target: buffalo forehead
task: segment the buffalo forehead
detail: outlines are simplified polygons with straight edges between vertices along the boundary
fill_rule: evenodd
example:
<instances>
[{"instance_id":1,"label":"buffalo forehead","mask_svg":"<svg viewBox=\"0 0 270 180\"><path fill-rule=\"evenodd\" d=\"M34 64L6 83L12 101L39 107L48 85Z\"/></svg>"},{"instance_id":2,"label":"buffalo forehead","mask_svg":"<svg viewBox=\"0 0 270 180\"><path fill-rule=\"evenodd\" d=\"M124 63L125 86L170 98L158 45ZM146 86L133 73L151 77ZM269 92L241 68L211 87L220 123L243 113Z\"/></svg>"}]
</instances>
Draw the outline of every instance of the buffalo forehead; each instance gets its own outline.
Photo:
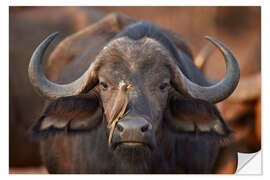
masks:
<instances>
[{"instance_id":1,"label":"buffalo forehead","mask_svg":"<svg viewBox=\"0 0 270 180\"><path fill-rule=\"evenodd\" d=\"M140 76L159 76L168 78L169 72L165 65L168 63L170 56L169 52L158 42L150 38L143 38L139 40L132 40L126 37L122 37L111 42L105 47L101 53L104 61L101 71L102 75L106 74L119 80L128 78L126 76L130 77L133 75L137 77Z\"/></svg>"},{"instance_id":2,"label":"buffalo forehead","mask_svg":"<svg viewBox=\"0 0 270 180\"><path fill-rule=\"evenodd\" d=\"M127 67L122 63L118 62L120 61L116 61L114 62L109 62L103 65L99 72L100 78L103 78L99 80L102 80L104 77L105 81L112 83L110 84L118 85L119 82L123 80L128 80L128 74L131 72L129 72Z\"/></svg>"}]
</instances>

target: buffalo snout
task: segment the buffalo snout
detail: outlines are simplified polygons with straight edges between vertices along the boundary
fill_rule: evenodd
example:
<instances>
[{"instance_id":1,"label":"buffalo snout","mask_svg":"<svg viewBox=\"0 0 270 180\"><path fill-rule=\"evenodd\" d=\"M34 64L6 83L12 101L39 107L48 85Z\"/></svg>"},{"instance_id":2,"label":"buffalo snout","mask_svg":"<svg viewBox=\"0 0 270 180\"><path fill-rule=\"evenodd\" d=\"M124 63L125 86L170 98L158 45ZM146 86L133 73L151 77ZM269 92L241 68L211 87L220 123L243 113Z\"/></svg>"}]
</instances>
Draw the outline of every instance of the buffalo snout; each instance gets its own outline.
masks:
<instances>
[{"instance_id":1,"label":"buffalo snout","mask_svg":"<svg viewBox=\"0 0 270 180\"><path fill-rule=\"evenodd\" d=\"M148 148L152 150L154 142L154 138L153 134L152 125L145 118L141 117L126 117L118 122L116 125L113 136L113 147L114 149L118 147L123 148L136 148L140 147L144 148Z\"/></svg>"}]
</instances>

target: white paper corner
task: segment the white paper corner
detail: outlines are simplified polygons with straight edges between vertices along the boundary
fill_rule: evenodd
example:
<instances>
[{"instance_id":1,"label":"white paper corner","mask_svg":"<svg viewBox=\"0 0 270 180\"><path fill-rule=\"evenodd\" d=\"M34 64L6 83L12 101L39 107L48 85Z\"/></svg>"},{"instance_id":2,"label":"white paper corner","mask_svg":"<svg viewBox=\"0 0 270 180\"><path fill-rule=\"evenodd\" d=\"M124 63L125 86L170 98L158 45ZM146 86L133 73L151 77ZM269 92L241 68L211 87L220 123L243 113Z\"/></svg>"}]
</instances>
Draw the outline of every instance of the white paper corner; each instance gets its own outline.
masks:
<instances>
[{"instance_id":1,"label":"white paper corner","mask_svg":"<svg viewBox=\"0 0 270 180\"><path fill-rule=\"evenodd\" d=\"M236 174L249 175L260 175L262 174L261 155L261 150L255 153L238 153L238 163L237 167Z\"/></svg>"}]
</instances>

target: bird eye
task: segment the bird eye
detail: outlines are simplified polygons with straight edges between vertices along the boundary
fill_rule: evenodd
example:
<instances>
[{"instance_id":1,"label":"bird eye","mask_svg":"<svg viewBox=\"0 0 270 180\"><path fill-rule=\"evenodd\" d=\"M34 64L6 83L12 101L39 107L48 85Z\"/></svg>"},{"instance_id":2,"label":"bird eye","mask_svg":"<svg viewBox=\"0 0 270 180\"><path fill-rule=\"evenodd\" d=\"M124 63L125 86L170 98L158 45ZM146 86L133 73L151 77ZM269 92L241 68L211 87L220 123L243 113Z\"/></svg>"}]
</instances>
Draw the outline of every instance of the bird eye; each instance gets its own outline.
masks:
<instances>
[{"instance_id":1,"label":"bird eye","mask_svg":"<svg viewBox=\"0 0 270 180\"><path fill-rule=\"evenodd\" d=\"M102 82L100 82L100 87L101 85L102 90L107 90L108 86L106 83Z\"/></svg>"},{"instance_id":2,"label":"bird eye","mask_svg":"<svg viewBox=\"0 0 270 180\"><path fill-rule=\"evenodd\" d=\"M160 87L158 88L162 91L164 91L170 86L169 83L161 83Z\"/></svg>"}]
</instances>

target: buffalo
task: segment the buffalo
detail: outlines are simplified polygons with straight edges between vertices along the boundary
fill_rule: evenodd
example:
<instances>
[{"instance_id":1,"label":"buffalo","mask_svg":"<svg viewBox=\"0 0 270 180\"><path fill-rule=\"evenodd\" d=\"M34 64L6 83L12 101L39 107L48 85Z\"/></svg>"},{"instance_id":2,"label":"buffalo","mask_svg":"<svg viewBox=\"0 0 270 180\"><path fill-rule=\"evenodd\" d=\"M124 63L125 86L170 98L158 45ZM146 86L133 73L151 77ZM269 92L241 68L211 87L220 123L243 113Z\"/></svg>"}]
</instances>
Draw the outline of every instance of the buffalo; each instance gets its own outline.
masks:
<instances>
[{"instance_id":1,"label":"buffalo","mask_svg":"<svg viewBox=\"0 0 270 180\"><path fill-rule=\"evenodd\" d=\"M27 71L30 58L39 38L57 29L57 30L61 31L61 36L62 38L80 30L88 26L102 17L102 14L94 9L82 7L10 7L9 26L10 33L9 44L10 48L9 57L9 70L10 74L9 79L9 149L9 167L29 167L40 166L42 162L39 151L39 144L31 139L28 131L34 121L38 116L43 107L44 99L37 95L33 90L27 76ZM31 35L27 36L24 35L31 32Z\"/></svg>"},{"instance_id":2,"label":"buffalo","mask_svg":"<svg viewBox=\"0 0 270 180\"><path fill-rule=\"evenodd\" d=\"M47 66L55 71L50 70L49 79L43 74L42 61L46 49L58 33L51 34L37 47L31 58L28 73L31 84L37 91L41 95L47 99L46 108L32 128L33 136L40 141L43 160L49 173L216 173L221 165L220 159L222 148L230 138L233 133L224 121L218 110L214 104L227 98L236 89L240 76L239 66L236 59L230 50L221 42L211 37L205 37L222 52L226 63L227 71L223 80L215 84L211 83L194 64L190 49L181 36L171 31L143 21L137 21L120 14L110 14L95 24L68 37L59 44L51 55ZM58 60L63 64L68 61L68 66L56 66ZM235 152L230 155L235 157Z\"/></svg>"}]
</instances>

